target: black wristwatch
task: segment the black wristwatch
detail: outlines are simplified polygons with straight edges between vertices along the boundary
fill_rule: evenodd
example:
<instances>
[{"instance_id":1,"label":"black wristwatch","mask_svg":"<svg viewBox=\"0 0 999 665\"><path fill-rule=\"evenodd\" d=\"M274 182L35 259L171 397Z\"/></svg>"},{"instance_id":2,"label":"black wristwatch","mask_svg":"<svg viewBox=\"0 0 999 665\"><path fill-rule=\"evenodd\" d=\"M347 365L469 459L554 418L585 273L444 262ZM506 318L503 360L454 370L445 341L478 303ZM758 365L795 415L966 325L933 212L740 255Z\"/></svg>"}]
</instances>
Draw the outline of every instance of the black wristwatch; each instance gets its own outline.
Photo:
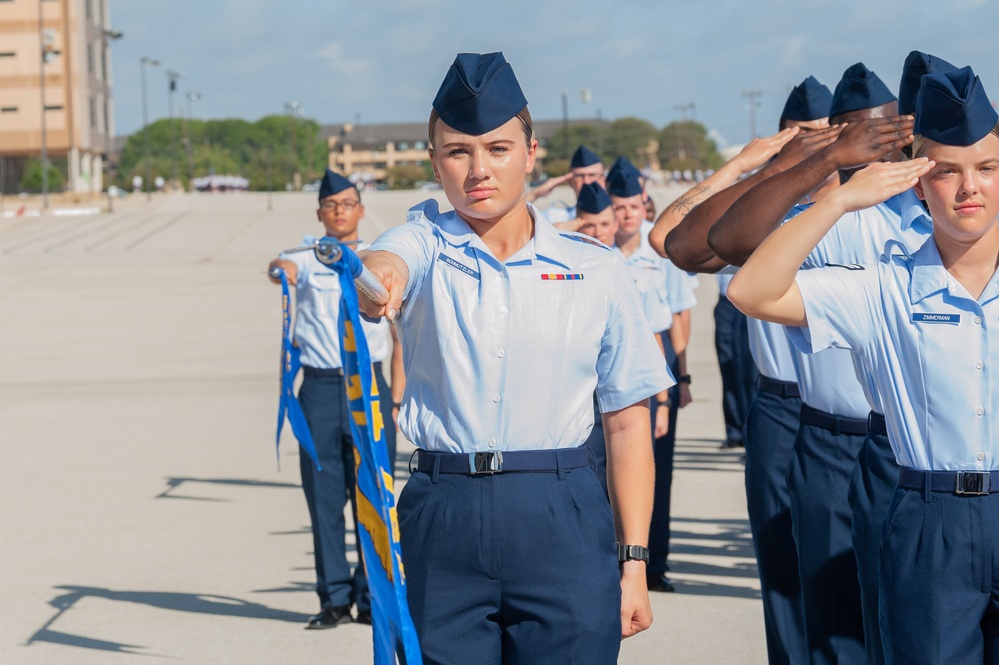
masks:
<instances>
[{"instance_id":1,"label":"black wristwatch","mask_svg":"<svg viewBox=\"0 0 999 665\"><path fill-rule=\"evenodd\" d=\"M668 398L667 400L657 400L657 403L656 401L658 407L662 407L671 408L672 406L671 402Z\"/></svg>"},{"instance_id":2,"label":"black wristwatch","mask_svg":"<svg viewBox=\"0 0 999 665\"><path fill-rule=\"evenodd\" d=\"M684 374L679 377L678 382L681 383L691 384L691 375L689 374Z\"/></svg>"},{"instance_id":3,"label":"black wristwatch","mask_svg":"<svg viewBox=\"0 0 999 665\"><path fill-rule=\"evenodd\" d=\"M649 548L637 545L628 545L618 544L618 555L619 563L623 563L627 561L634 560L642 561L648 564L650 557Z\"/></svg>"}]
</instances>

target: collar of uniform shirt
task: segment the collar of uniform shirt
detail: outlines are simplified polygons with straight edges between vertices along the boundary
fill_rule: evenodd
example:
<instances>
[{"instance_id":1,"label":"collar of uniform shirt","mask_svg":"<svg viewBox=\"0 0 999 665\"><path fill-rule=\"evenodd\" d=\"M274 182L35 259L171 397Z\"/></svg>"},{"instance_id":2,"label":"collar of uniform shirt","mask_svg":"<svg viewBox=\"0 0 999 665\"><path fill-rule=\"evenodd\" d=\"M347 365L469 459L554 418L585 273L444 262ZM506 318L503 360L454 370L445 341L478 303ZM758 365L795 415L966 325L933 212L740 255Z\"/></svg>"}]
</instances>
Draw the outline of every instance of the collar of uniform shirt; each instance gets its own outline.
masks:
<instances>
[{"instance_id":1,"label":"collar of uniform shirt","mask_svg":"<svg viewBox=\"0 0 999 665\"><path fill-rule=\"evenodd\" d=\"M929 216L918 197L911 188L902 193L893 197L886 202L899 214L901 221L901 228L904 232L918 222L925 226L928 231L932 229L932 222Z\"/></svg>"},{"instance_id":2,"label":"collar of uniform shirt","mask_svg":"<svg viewBox=\"0 0 999 665\"><path fill-rule=\"evenodd\" d=\"M535 233L531 241L507 260L507 264L540 259L544 259L570 270L569 257L564 247L560 234L551 224L547 223L537 208L527 203L531 215L535 222ZM467 223L453 210L428 220L437 225L443 239L453 246L458 247L468 246L491 254L484 242L473 232Z\"/></svg>"},{"instance_id":3,"label":"collar of uniform shirt","mask_svg":"<svg viewBox=\"0 0 999 665\"><path fill-rule=\"evenodd\" d=\"M943 266L935 241L932 236L912 255L910 291L912 304L914 305L930 295L943 291L949 291L950 285L954 280ZM967 297L966 293L962 296Z\"/></svg>"}]
</instances>

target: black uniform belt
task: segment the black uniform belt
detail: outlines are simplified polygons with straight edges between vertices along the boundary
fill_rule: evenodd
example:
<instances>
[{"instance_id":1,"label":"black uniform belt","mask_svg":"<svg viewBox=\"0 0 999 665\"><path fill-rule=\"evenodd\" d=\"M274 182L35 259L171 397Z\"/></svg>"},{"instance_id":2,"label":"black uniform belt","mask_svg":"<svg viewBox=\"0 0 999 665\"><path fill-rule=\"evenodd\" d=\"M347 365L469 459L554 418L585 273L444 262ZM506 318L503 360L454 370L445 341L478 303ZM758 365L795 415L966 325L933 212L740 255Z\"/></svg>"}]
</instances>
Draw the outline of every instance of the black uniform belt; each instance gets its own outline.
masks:
<instances>
[{"instance_id":1,"label":"black uniform belt","mask_svg":"<svg viewBox=\"0 0 999 665\"><path fill-rule=\"evenodd\" d=\"M800 422L809 425L816 426L831 432L835 437L841 434L852 435L866 435L868 431L868 419L850 418L828 413L803 404L801 409Z\"/></svg>"},{"instance_id":2,"label":"black uniform belt","mask_svg":"<svg viewBox=\"0 0 999 665\"><path fill-rule=\"evenodd\" d=\"M900 469L898 486L908 489L920 490L928 487L930 491L951 493L961 495L983 495L999 492L999 471L922 471L904 467Z\"/></svg>"},{"instance_id":3,"label":"black uniform belt","mask_svg":"<svg viewBox=\"0 0 999 665\"><path fill-rule=\"evenodd\" d=\"M876 434L887 436L886 420L884 415L871 411L868 416L868 428L869 432Z\"/></svg>"},{"instance_id":4,"label":"black uniform belt","mask_svg":"<svg viewBox=\"0 0 999 665\"><path fill-rule=\"evenodd\" d=\"M342 368L316 368L308 366L301 367L305 376L313 378L342 377L344 374ZM373 362L373 368L375 373L382 373L382 361Z\"/></svg>"},{"instance_id":5,"label":"black uniform belt","mask_svg":"<svg viewBox=\"0 0 999 665\"><path fill-rule=\"evenodd\" d=\"M785 398L800 398L800 393L798 385L794 382L789 382L772 379L761 374L757 378L757 386L759 390Z\"/></svg>"},{"instance_id":6,"label":"black uniform belt","mask_svg":"<svg viewBox=\"0 0 999 665\"><path fill-rule=\"evenodd\" d=\"M586 467L590 465L590 450L583 446L573 448L545 450L476 452L472 453L456 453L434 452L420 449L416 453L418 458L416 468L421 472L429 474L438 473L472 475L487 475L499 473L520 472L556 473L563 470Z\"/></svg>"}]
</instances>

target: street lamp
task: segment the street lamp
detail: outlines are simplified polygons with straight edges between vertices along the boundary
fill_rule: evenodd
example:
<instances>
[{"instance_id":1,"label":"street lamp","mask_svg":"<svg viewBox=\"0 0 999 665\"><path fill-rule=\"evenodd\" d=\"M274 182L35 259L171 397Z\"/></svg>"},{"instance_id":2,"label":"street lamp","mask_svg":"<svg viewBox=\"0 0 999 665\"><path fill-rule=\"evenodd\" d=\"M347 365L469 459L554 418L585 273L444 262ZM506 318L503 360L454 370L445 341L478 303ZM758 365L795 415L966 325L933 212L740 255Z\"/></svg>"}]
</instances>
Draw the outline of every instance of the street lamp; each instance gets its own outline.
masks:
<instances>
[{"instance_id":1,"label":"street lamp","mask_svg":"<svg viewBox=\"0 0 999 665\"><path fill-rule=\"evenodd\" d=\"M193 149L191 137L190 125L192 118L191 102L202 99L202 94L195 92L188 92L185 96L186 107L187 111L185 126L187 129L187 135L186 142L189 170L189 180L194 180L194 166Z\"/></svg>"},{"instance_id":2,"label":"street lamp","mask_svg":"<svg viewBox=\"0 0 999 665\"><path fill-rule=\"evenodd\" d=\"M151 174L150 155L149 132L147 113L147 98L145 68L147 64L151 66L159 66L159 62L143 55L140 59L140 71L142 95L142 108L144 131L144 150L145 172L144 187L147 194L147 201L151 200L151 192L150 188Z\"/></svg>"},{"instance_id":3,"label":"street lamp","mask_svg":"<svg viewBox=\"0 0 999 665\"><path fill-rule=\"evenodd\" d=\"M177 86L177 80L185 78L184 72L169 70L166 72L169 83L168 86L168 99L170 127L170 138L172 158L172 167L171 178L172 182L176 182L178 178L177 167L177 157L175 135L175 125L173 113L173 95Z\"/></svg>"},{"instance_id":4,"label":"street lamp","mask_svg":"<svg viewBox=\"0 0 999 665\"><path fill-rule=\"evenodd\" d=\"M290 145L292 161L292 188L294 189L295 174L297 173L297 163L298 165L295 136L296 115L300 116L304 115L304 110L299 101L295 100L284 104L284 111L289 114L290 128Z\"/></svg>"}]
</instances>

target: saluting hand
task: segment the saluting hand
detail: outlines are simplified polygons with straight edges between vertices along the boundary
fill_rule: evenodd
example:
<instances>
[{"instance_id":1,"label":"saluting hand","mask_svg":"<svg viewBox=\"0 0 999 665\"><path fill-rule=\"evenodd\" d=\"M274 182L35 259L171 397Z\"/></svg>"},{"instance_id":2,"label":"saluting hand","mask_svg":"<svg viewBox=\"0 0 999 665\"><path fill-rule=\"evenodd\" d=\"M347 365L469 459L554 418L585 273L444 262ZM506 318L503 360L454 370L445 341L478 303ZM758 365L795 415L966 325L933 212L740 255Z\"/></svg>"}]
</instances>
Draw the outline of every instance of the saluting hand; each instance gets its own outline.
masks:
<instances>
[{"instance_id":1,"label":"saluting hand","mask_svg":"<svg viewBox=\"0 0 999 665\"><path fill-rule=\"evenodd\" d=\"M890 117L867 119L849 123L845 125L835 143L829 149L839 170L860 167L876 161L888 154L899 150L913 142L914 117L910 116L894 116Z\"/></svg>"},{"instance_id":2,"label":"saluting hand","mask_svg":"<svg viewBox=\"0 0 999 665\"><path fill-rule=\"evenodd\" d=\"M907 190L917 183L918 178L927 173L935 163L923 157L911 161L895 162L876 162L859 171L846 183L829 194L845 213L869 208Z\"/></svg>"},{"instance_id":3,"label":"saluting hand","mask_svg":"<svg viewBox=\"0 0 999 665\"><path fill-rule=\"evenodd\" d=\"M359 290L358 299L361 310L370 318L386 317L390 323L395 323L401 310L403 293L409 277L409 271L404 261L396 255L386 251L363 251L358 253L364 265L375 277L379 279L389 294L388 302L379 302L370 298Z\"/></svg>"},{"instance_id":4,"label":"saluting hand","mask_svg":"<svg viewBox=\"0 0 999 665\"><path fill-rule=\"evenodd\" d=\"M800 133L789 141L781 150L776 159L777 165L782 169L789 169L836 141L845 125L834 125L826 128Z\"/></svg>"},{"instance_id":5,"label":"saluting hand","mask_svg":"<svg viewBox=\"0 0 999 665\"><path fill-rule=\"evenodd\" d=\"M738 165L740 171L745 174L754 171L764 165L773 157L790 141L799 134L799 127L789 127L772 136L752 139L732 160Z\"/></svg>"}]
</instances>

